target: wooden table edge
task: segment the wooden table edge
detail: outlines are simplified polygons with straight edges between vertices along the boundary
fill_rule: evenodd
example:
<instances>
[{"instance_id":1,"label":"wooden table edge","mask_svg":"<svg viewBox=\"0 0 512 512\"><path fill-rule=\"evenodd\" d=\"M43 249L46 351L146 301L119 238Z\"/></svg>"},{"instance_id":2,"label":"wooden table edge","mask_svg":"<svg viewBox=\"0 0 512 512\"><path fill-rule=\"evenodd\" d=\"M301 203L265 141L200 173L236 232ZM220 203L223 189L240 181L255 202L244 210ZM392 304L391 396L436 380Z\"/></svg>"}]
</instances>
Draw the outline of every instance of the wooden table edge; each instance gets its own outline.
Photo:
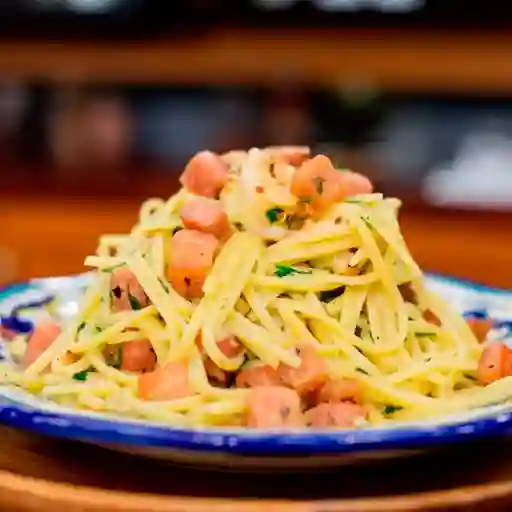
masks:
<instances>
[{"instance_id":1,"label":"wooden table edge","mask_svg":"<svg viewBox=\"0 0 512 512\"><path fill-rule=\"evenodd\" d=\"M56 506L67 506L73 510L96 511L100 510L138 512L150 510L154 512L181 512L185 510L190 512L207 510L211 512L259 512L264 508L266 512L389 512L425 510L438 510L448 507L463 507L491 501L502 500L512 495L512 481L462 487L457 489L418 493L402 496L328 500L296 501L290 500L214 498L202 497L161 496L92 488L92 487L70 485L14 474L8 471L0 470L0 505L7 506L16 504L16 510L54 510Z\"/></svg>"}]
</instances>

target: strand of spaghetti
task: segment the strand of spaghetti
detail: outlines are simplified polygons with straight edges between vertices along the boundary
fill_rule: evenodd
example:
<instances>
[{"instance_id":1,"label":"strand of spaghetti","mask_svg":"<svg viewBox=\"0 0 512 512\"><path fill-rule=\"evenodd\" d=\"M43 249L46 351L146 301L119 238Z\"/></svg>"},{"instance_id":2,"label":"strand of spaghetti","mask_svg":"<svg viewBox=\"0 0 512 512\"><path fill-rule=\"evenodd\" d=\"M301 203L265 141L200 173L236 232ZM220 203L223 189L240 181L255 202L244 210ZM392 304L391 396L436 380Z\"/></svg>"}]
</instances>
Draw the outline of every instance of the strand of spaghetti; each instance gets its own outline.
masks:
<instances>
[{"instance_id":1,"label":"strand of spaghetti","mask_svg":"<svg viewBox=\"0 0 512 512\"><path fill-rule=\"evenodd\" d=\"M243 351L237 355L231 358L224 355L224 354L219 348L216 342L214 334L211 328L203 326L201 334L202 345L208 355L217 366L222 369L228 371L236 371L241 367L245 360L245 351Z\"/></svg>"},{"instance_id":2,"label":"strand of spaghetti","mask_svg":"<svg viewBox=\"0 0 512 512\"><path fill-rule=\"evenodd\" d=\"M75 343L68 349L73 353L79 354L87 352L108 343L115 343L119 336L127 329L131 327L137 327L139 322L145 318L156 314L156 308L152 305L137 311L124 312L122 318L120 319L114 324L92 337Z\"/></svg>"},{"instance_id":3,"label":"strand of spaghetti","mask_svg":"<svg viewBox=\"0 0 512 512\"><path fill-rule=\"evenodd\" d=\"M148 338L155 353L158 363L162 364L166 361L169 351L170 342L169 333L157 318L150 316L142 319L139 323L139 327L144 334L144 337Z\"/></svg>"},{"instance_id":4,"label":"strand of spaghetti","mask_svg":"<svg viewBox=\"0 0 512 512\"><path fill-rule=\"evenodd\" d=\"M32 364L25 369L24 373L28 376L35 376L41 372L56 358L64 354L67 350L71 348L75 340L78 327L82 322L100 302L101 296L100 282L96 280L87 291L83 299L81 311L78 316L58 337Z\"/></svg>"},{"instance_id":5,"label":"strand of spaghetti","mask_svg":"<svg viewBox=\"0 0 512 512\"><path fill-rule=\"evenodd\" d=\"M470 360L466 361L455 361L446 356L442 358L436 358L426 362L417 361L410 367L388 376L391 383L399 383L406 380L422 377L432 372L446 372L456 370L466 371L470 372L475 370L476 368L475 362Z\"/></svg>"},{"instance_id":6,"label":"strand of spaghetti","mask_svg":"<svg viewBox=\"0 0 512 512\"><path fill-rule=\"evenodd\" d=\"M164 320L169 331L169 335L172 342L177 342L182 332L186 318L190 315L191 308L191 304L178 294L174 289L170 288L164 289L162 282L141 255L136 252L131 255L126 257L126 263L137 279L152 303Z\"/></svg>"},{"instance_id":7,"label":"strand of spaghetti","mask_svg":"<svg viewBox=\"0 0 512 512\"><path fill-rule=\"evenodd\" d=\"M368 284L377 280L377 274L372 272L359 276L339 276L324 272L315 270L308 274L295 274L282 277L278 277L255 275L251 276L250 283L255 286L259 286L273 290L283 291L312 292L319 292L332 290L341 286L348 286Z\"/></svg>"},{"instance_id":8,"label":"strand of spaghetti","mask_svg":"<svg viewBox=\"0 0 512 512\"><path fill-rule=\"evenodd\" d=\"M319 345L318 341L311 333L304 323L295 313L293 307L282 301L278 300L273 303L282 319L286 331L290 339L296 344L300 342L305 343L309 343L313 345Z\"/></svg>"},{"instance_id":9,"label":"strand of spaghetti","mask_svg":"<svg viewBox=\"0 0 512 512\"><path fill-rule=\"evenodd\" d=\"M121 267L124 263L123 259L119 257L115 256L101 256L98 255L94 256L87 256L84 261L85 266L97 268L101 271L109 270L116 267Z\"/></svg>"},{"instance_id":10,"label":"strand of spaghetti","mask_svg":"<svg viewBox=\"0 0 512 512\"><path fill-rule=\"evenodd\" d=\"M258 293L251 287L247 287L243 292L248 304L263 327L267 330L274 341L282 346L290 346L285 336L268 311L265 304Z\"/></svg>"},{"instance_id":11,"label":"strand of spaghetti","mask_svg":"<svg viewBox=\"0 0 512 512\"><path fill-rule=\"evenodd\" d=\"M262 247L261 241L258 237L245 233L236 233L229 240L219 254L203 286L204 296L197 306L184 330L180 345L177 351L172 354L172 358L182 358L189 352L195 341L198 333L202 327L207 326L215 333L219 330L225 321L230 311L234 310L235 304L240 297L246 285L252 270L261 253ZM236 269L234 275L232 269Z\"/></svg>"},{"instance_id":12,"label":"strand of spaghetti","mask_svg":"<svg viewBox=\"0 0 512 512\"><path fill-rule=\"evenodd\" d=\"M369 228L361 215L360 211L348 208L345 213L348 219L358 231L360 235L369 258L372 263L375 272L379 274L395 312L397 324L397 343L404 342L407 330L407 316L405 311L403 299L394 282L390 273L386 266L381 254L378 246Z\"/></svg>"},{"instance_id":13,"label":"strand of spaghetti","mask_svg":"<svg viewBox=\"0 0 512 512\"><path fill-rule=\"evenodd\" d=\"M278 247L279 243L274 244L267 249L265 256L265 261L271 264L293 263L310 260L339 253L358 245L361 241L353 235L339 240L318 242L314 244L305 244L289 247Z\"/></svg>"},{"instance_id":14,"label":"strand of spaghetti","mask_svg":"<svg viewBox=\"0 0 512 512\"><path fill-rule=\"evenodd\" d=\"M137 390L138 379L136 375L118 370L106 364L105 360L99 352L95 350L89 350L85 356L91 365L101 374L107 378L124 386L126 386L133 390Z\"/></svg>"},{"instance_id":15,"label":"strand of spaghetti","mask_svg":"<svg viewBox=\"0 0 512 512\"><path fill-rule=\"evenodd\" d=\"M281 362L293 367L298 367L301 363L300 358L294 353L270 341L267 330L262 327L255 324L237 312L233 312L228 318L226 325L229 330L253 353L262 361L275 368Z\"/></svg>"}]
</instances>

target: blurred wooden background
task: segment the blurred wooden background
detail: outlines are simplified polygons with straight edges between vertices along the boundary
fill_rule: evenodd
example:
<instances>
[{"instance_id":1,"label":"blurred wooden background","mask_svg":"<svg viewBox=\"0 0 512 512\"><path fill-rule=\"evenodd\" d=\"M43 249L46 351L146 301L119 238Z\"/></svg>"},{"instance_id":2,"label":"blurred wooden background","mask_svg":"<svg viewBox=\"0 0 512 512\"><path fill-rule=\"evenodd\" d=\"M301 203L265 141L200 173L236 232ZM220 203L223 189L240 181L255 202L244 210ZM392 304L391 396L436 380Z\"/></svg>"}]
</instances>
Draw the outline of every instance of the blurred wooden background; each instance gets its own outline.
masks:
<instances>
[{"instance_id":1,"label":"blurred wooden background","mask_svg":"<svg viewBox=\"0 0 512 512\"><path fill-rule=\"evenodd\" d=\"M13 80L40 80L57 84L61 83L236 84L269 84L287 79L302 84L333 86L340 82L367 83L392 91L408 91L472 93L507 93L512 90L512 33L508 31L481 32L410 30L336 30L320 31L292 29L278 32L233 29L210 33L203 38L162 40L143 42L76 42L4 41L0 43L0 73ZM140 171L138 181L120 173L102 185L76 182L68 186L57 180L4 168L6 178L0 182L0 283L36 276L81 272L83 257L94 249L99 233L125 232L134 223L140 202L146 196L168 196L176 189L175 178L164 178ZM447 273L497 286L512 286L512 275L508 263L512 240L508 235L512 227L512 217L505 213L448 210L431 207L414 198L403 197L406 203L402 216L403 231L416 259L426 269Z\"/></svg>"}]
</instances>

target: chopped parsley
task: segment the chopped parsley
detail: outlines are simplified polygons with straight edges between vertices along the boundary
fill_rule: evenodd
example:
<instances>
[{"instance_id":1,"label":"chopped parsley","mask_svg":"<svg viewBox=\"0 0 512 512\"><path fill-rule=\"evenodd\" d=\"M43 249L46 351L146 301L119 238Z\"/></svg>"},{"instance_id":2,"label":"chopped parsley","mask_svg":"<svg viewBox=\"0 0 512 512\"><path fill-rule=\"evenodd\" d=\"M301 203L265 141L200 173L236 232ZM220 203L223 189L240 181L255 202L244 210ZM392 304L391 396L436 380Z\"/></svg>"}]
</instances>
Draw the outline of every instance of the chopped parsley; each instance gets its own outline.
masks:
<instances>
[{"instance_id":1,"label":"chopped parsley","mask_svg":"<svg viewBox=\"0 0 512 512\"><path fill-rule=\"evenodd\" d=\"M169 286L162 280L164 279L158 278L159 281L163 289L168 293L169 293Z\"/></svg>"},{"instance_id":2,"label":"chopped parsley","mask_svg":"<svg viewBox=\"0 0 512 512\"><path fill-rule=\"evenodd\" d=\"M266 215L268 221L272 224L278 221L283 211L281 208L276 208L278 207L267 210Z\"/></svg>"},{"instance_id":3,"label":"chopped parsley","mask_svg":"<svg viewBox=\"0 0 512 512\"><path fill-rule=\"evenodd\" d=\"M131 308L133 309L131 310L138 310L142 309L142 307L140 301L134 296L130 293L128 293L128 296Z\"/></svg>"},{"instance_id":4,"label":"chopped parsley","mask_svg":"<svg viewBox=\"0 0 512 512\"><path fill-rule=\"evenodd\" d=\"M103 328L97 325L94 328L95 332L97 333L101 333L103 330Z\"/></svg>"},{"instance_id":5,"label":"chopped parsley","mask_svg":"<svg viewBox=\"0 0 512 512\"><path fill-rule=\"evenodd\" d=\"M383 413L386 415L391 415L403 409L403 407L399 406L388 405L384 408Z\"/></svg>"},{"instance_id":6,"label":"chopped parsley","mask_svg":"<svg viewBox=\"0 0 512 512\"><path fill-rule=\"evenodd\" d=\"M477 378L473 376L468 374L464 374L464 377L469 380L476 381L477 381Z\"/></svg>"},{"instance_id":7,"label":"chopped parsley","mask_svg":"<svg viewBox=\"0 0 512 512\"><path fill-rule=\"evenodd\" d=\"M369 375L369 373L365 370L362 368L358 367L357 369L356 367L356 371L361 373L365 375Z\"/></svg>"},{"instance_id":8,"label":"chopped parsley","mask_svg":"<svg viewBox=\"0 0 512 512\"><path fill-rule=\"evenodd\" d=\"M355 197L348 197L344 199L344 202L348 203L352 203L356 204L361 203L361 199L358 199L356 195Z\"/></svg>"},{"instance_id":9,"label":"chopped parsley","mask_svg":"<svg viewBox=\"0 0 512 512\"><path fill-rule=\"evenodd\" d=\"M293 267L289 266L281 265L276 265L274 275L280 278L295 274L309 274L312 272L310 271L302 271Z\"/></svg>"},{"instance_id":10,"label":"chopped parsley","mask_svg":"<svg viewBox=\"0 0 512 512\"><path fill-rule=\"evenodd\" d=\"M84 322L82 322L78 325L77 330L77 334L81 332L86 326L86 323Z\"/></svg>"},{"instance_id":11,"label":"chopped parsley","mask_svg":"<svg viewBox=\"0 0 512 512\"><path fill-rule=\"evenodd\" d=\"M313 181L315 185L316 191L318 195L322 195L322 194L324 190L324 185L325 179L321 177L317 177L313 179Z\"/></svg>"},{"instance_id":12,"label":"chopped parsley","mask_svg":"<svg viewBox=\"0 0 512 512\"><path fill-rule=\"evenodd\" d=\"M108 267L101 269L101 272L106 273L111 273L115 270L125 265L122 263L117 265L109 267Z\"/></svg>"},{"instance_id":13,"label":"chopped parsley","mask_svg":"<svg viewBox=\"0 0 512 512\"><path fill-rule=\"evenodd\" d=\"M89 371L87 370L83 370L83 371L76 373L73 375L73 379L79 381L85 381L87 380Z\"/></svg>"}]
</instances>

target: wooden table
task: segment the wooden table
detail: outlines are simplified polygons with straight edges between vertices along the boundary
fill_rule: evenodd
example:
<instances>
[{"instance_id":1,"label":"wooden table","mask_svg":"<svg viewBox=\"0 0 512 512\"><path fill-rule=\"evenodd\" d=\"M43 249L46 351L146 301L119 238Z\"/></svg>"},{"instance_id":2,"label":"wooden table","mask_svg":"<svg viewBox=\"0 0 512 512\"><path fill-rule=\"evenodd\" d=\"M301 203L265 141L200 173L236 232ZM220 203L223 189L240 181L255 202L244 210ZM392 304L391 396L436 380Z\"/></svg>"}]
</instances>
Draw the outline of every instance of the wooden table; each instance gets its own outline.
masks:
<instances>
[{"instance_id":1,"label":"wooden table","mask_svg":"<svg viewBox=\"0 0 512 512\"><path fill-rule=\"evenodd\" d=\"M63 510L80 512L121 510L129 512L154 511L258 512L264 510L271 512L369 512L376 511L397 512L419 510L509 511L512 503L512 462L509 455L512 444L494 442L467 445L413 458L375 463L369 466L352 466L324 473L252 474L178 468L166 463L134 458L84 444L44 438L0 427L2 446L0 453L0 509L8 511L50 511Z\"/></svg>"}]
</instances>

